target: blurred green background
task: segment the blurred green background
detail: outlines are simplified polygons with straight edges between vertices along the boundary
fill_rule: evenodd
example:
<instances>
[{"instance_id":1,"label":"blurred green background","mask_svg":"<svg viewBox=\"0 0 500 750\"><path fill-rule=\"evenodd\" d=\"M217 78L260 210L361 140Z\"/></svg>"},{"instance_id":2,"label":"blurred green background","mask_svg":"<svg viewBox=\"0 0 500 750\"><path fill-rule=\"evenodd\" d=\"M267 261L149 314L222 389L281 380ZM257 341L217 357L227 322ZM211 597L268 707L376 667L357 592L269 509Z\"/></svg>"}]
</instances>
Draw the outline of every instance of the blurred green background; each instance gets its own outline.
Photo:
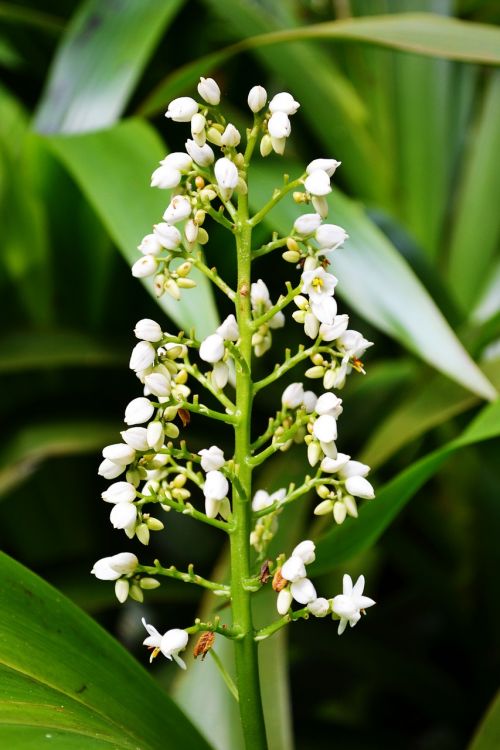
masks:
<instances>
[{"instance_id":1,"label":"blurred green background","mask_svg":"<svg viewBox=\"0 0 500 750\"><path fill-rule=\"evenodd\" d=\"M500 417L495 389L500 387L500 127L500 4L492 0L190 0L44 0L0 3L0 286L3 308L0 348L0 530L2 550L45 578L114 633L143 663L141 614L164 628L187 626L200 608L198 592L169 580L144 603L118 606L111 586L91 579L89 572L95 559L125 549L183 567L192 562L207 576L224 554L219 535L170 513L166 530L145 551L111 530L96 471L102 446L116 441L126 403L140 393L127 363L136 320L151 316L171 331L196 323L199 336L209 334L213 304L205 289L184 295L182 306L162 301L161 308L129 271L138 244L168 202L166 192L149 190L149 174L168 149L181 149L188 129L165 121L163 114L170 98L193 94L199 75L216 77L234 124L245 128L247 91L259 82L272 94L287 89L301 103L283 161L273 157L254 170L253 205L264 202L284 171L299 175L303 164L319 156L340 159L329 219L347 228L351 238L332 261L344 307L353 326L377 344L366 356L367 377L352 375L342 395L339 449L370 463L378 498L338 530L312 523L310 502L286 512L273 552L287 551L298 538L321 539L316 569L318 589L327 596L339 592L342 572L365 573L367 593L379 602L357 629L338 639L334 625L323 620L295 623L267 652L265 686L273 750L292 748L292 726L297 748L452 750L467 747L498 686L499 649ZM220 749L238 750L242 745L235 717L208 660L181 676L158 665L154 673ZM303 450L296 449L263 469L257 485L273 491L300 475ZM268 281L274 298L281 292L291 267L271 255L256 264L256 276ZM224 236L213 228L207 258L231 279L236 262ZM216 426L194 419L189 432L193 450L229 440ZM500 748L499 711L474 745L481 750ZM274 410L282 384L257 400L256 430ZM274 214L275 228L285 233L299 211L291 201ZM276 336L276 346L298 346L302 336L296 325ZM274 604L263 595L257 607L269 616ZM264 374L278 355L257 364ZM210 718L202 710L210 692ZM263 242L273 227L262 228Z\"/></svg>"}]
</instances>

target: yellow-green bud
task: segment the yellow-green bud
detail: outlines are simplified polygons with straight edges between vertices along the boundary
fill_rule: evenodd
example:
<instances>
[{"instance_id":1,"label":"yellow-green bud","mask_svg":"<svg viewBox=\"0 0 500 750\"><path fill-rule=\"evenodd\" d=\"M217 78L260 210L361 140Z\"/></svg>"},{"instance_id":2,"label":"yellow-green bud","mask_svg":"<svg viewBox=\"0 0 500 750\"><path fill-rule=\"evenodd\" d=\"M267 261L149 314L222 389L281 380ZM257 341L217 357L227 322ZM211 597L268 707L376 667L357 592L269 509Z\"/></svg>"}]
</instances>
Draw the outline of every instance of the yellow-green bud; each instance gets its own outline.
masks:
<instances>
[{"instance_id":1,"label":"yellow-green bud","mask_svg":"<svg viewBox=\"0 0 500 750\"><path fill-rule=\"evenodd\" d=\"M140 603L144 602L144 597L143 593L141 589L137 584L133 583L130 587L130 589L129 594L131 598Z\"/></svg>"},{"instance_id":2,"label":"yellow-green bud","mask_svg":"<svg viewBox=\"0 0 500 750\"><path fill-rule=\"evenodd\" d=\"M157 588L161 585L159 581L153 578L146 577L141 579L139 584L142 589L147 590L152 590Z\"/></svg>"},{"instance_id":3,"label":"yellow-green bud","mask_svg":"<svg viewBox=\"0 0 500 750\"><path fill-rule=\"evenodd\" d=\"M260 152L262 157L267 157L273 150L272 141L271 137L266 133L262 138L260 144Z\"/></svg>"},{"instance_id":4,"label":"yellow-green bud","mask_svg":"<svg viewBox=\"0 0 500 750\"><path fill-rule=\"evenodd\" d=\"M185 486L187 479L185 475L183 474L177 474L174 478L170 483L170 486L179 489Z\"/></svg>"},{"instance_id":5,"label":"yellow-green bud","mask_svg":"<svg viewBox=\"0 0 500 750\"><path fill-rule=\"evenodd\" d=\"M142 523L137 526L136 531L136 535L139 540L143 545L148 545L150 537L150 532L147 523ZM130 594L132 597L132 590ZM141 601L140 599L137 601Z\"/></svg>"},{"instance_id":6,"label":"yellow-green bud","mask_svg":"<svg viewBox=\"0 0 500 750\"><path fill-rule=\"evenodd\" d=\"M146 521L147 528L152 531L160 531L164 529L164 524L158 519L150 516Z\"/></svg>"},{"instance_id":7,"label":"yellow-green bud","mask_svg":"<svg viewBox=\"0 0 500 750\"><path fill-rule=\"evenodd\" d=\"M300 252L293 250L288 250L282 253L282 255L283 259L287 262L293 263L297 263L300 260L301 256Z\"/></svg>"},{"instance_id":8,"label":"yellow-green bud","mask_svg":"<svg viewBox=\"0 0 500 750\"><path fill-rule=\"evenodd\" d=\"M209 127L206 133L206 137L208 141L219 147L222 145L222 134L216 126Z\"/></svg>"},{"instance_id":9,"label":"yellow-green bud","mask_svg":"<svg viewBox=\"0 0 500 750\"><path fill-rule=\"evenodd\" d=\"M346 507L344 503L340 501L336 501L333 506L333 512L334 518L337 524L342 524L346 517Z\"/></svg>"},{"instance_id":10,"label":"yellow-green bud","mask_svg":"<svg viewBox=\"0 0 500 750\"><path fill-rule=\"evenodd\" d=\"M179 435L179 429L175 424L171 423L165 425L165 434L168 438L172 439L176 439Z\"/></svg>"},{"instance_id":11,"label":"yellow-green bud","mask_svg":"<svg viewBox=\"0 0 500 750\"><path fill-rule=\"evenodd\" d=\"M176 270L177 275L181 277L183 277L187 276L190 272L192 268L192 263L188 262L190 261L186 261L181 264L181 266L180 264Z\"/></svg>"},{"instance_id":12,"label":"yellow-green bud","mask_svg":"<svg viewBox=\"0 0 500 750\"><path fill-rule=\"evenodd\" d=\"M314 510L314 514L318 516L325 515L331 512L333 507L333 504L331 500L327 499L317 505Z\"/></svg>"},{"instance_id":13,"label":"yellow-green bud","mask_svg":"<svg viewBox=\"0 0 500 750\"><path fill-rule=\"evenodd\" d=\"M306 194L302 192L294 192L293 195L293 199L295 203L299 204L308 202L308 199Z\"/></svg>"},{"instance_id":14,"label":"yellow-green bud","mask_svg":"<svg viewBox=\"0 0 500 750\"><path fill-rule=\"evenodd\" d=\"M325 499L329 497L330 493L330 488L327 486L322 484L318 486L316 491L319 497L323 499Z\"/></svg>"},{"instance_id":15,"label":"yellow-green bud","mask_svg":"<svg viewBox=\"0 0 500 750\"><path fill-rule=\"evenodd\" d=\"M305 372L305 376L309 378L314 379L322 378L324 374L324 368L320 366L315 366L310 368Z\"/></svg>"},{"instance_id":16,"label":"yellow-green bud","mask_svg":"<svg viewBox=\"0 0 500 750\"><path fill-rule=\"evenodd\" d=\"M354 518L358 518L358 513L356 500L350 495L346 495L343 499L348 515Z\"/></svg>"},{"instance_id":17,"label":"yellow-green bud","mask_svg":"<svg viewBox=\"0 0 500 750\"><path fill-rule=\"evenodd\" d=\"M184 384L187 382L188 378L188 374L186 370L182 368L177 374L174 379L177 384Z\"/></svg>"},{"instance_id":18,"label":"yellow-green bud","mask_svg":"<svg viewBox=\"0 0 500 750\"><path fill-rule=\"evenodd\" d=\"M208 233L206 231L203 227L200 227L198 234L198 242L203 245L207 243L209 239Z\"/></svg>"},{"instance_id":19,"label":"yellow-green bud","mask_svg":"<svg viewBox=\"0 0 500 750\"><path fill-rule=\"evenodd\" d=\"M125 579L118 579L115 583L115 593L116 597L120 603L124 603L128 597L129 593L129 587L130 589L129 582Z\"/></svg>"},{"instance_id":20,"label":"yellow-green bud","mask_svg":"<svg viewBox=\"0 0 500 750\"><path fill-rule=\"evenodd\" d=\"M322 365L324 360L323 361L323 357L321 353L318 352L311 356L311 360L314 365Z\"/></svg>"},{"instance_id":21,"label":"yellow-green bud","mask_svg":"<svg viewBox=\"0 0 500 750\"><path fill-rule=\"evenodd\" d=\"M205 210L200 209L198 210L197 210L194 216L194 221L198 226L202 226L205 220L206 214Z\"/></svg>"},{"instance_id":22,"label":"yellow-green bud","mask_svg":"<svg viewBox=\"0 0 500 750\"><path fill-rule=\"evenodd\" d=\"M196 282L192 279L186 278L182 278L182 277L177 280L177 284L179 288L186 289L188 289L193 288L197 286Z\"/></svg>"}]
</instances>

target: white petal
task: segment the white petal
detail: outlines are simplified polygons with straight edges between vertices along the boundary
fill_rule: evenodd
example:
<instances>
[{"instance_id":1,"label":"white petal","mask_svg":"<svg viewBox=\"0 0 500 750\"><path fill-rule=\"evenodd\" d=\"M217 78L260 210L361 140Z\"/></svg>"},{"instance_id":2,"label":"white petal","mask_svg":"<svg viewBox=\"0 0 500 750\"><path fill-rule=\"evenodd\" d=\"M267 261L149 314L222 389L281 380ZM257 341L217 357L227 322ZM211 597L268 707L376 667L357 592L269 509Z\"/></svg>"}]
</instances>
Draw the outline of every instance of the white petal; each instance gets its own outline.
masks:
<instances>
[{"instance_id":1,"label":"white petal","mask_svg":"<svg viewBox=\"0 0 500 750\"><path fill-rule=\"evenodd\" d=\"M300 557L303 561L305 565L312 563L315 559L315 545L313 541L309 540L304 540L295 547L291 555Z\"/></svg>"},{"instance_id":2,"label":"white petal","mask_svg":"<svg viewBox=\"0 0 500 750\"><path fill-rule=\"evenodd\" d=\"M305 605L313 601L318 597L314 586L310 580L306 578L300 580L291 584L291 592L294 599L299 603Z\"/></svg>"},{"instance_id":3,"label":"white petal","mask_svg":"<svg viewBox=\"0 0 500 750\"><path fill-rule=\"evenodd\" d=\"M304 562L301 557L292 555L291 557L286 560L281 569L281 574L287 581L294 582L305 578L306 572Z\"/></svg>"},{"instance_id":4,"label":"white petal","mask_svg":"<svg viewBox=\"0 0 500 750\"><path fill-rule=\"evenodd\" d=\"M372 485L363 477L359 476L352 476L347 479L345 485L347 490L351 495L365 499L373 499L375 495Z\"/></svg>"}]
</instances>

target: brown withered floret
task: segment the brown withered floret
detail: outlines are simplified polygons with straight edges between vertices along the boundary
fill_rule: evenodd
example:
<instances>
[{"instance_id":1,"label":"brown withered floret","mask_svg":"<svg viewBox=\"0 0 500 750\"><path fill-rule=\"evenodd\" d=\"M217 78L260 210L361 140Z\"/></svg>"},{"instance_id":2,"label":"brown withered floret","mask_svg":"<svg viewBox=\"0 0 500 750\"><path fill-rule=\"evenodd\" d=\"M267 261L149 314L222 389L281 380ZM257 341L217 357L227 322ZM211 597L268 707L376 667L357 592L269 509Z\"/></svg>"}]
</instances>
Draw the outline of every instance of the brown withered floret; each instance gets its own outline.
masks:
<instances>
[{"instance_id":1,"label":"brown withered floret","mask_svg":"<svg viewBox=\"0 0 500 750\"><path fill-rule=\"evenodd\" d=\"M188 426L190 422L190 412L185 409L181 408L178 410L178 414L182 422L183 426L184 427Z\"/></svg>"},{"instance_id":2,"label":"brown withered floret","mask_svg":"<svg viewBox=\"0 0 500 750\"><path fill-rule=\"evenodd\" d=\"M276 592L280 592L284 588L285 588L288 582L281 574L281 566L274 575L272 583L272 587Z\"/></svg>"},{"instance_id":3,"label":"brown withered floret","mask_svg":"<svg viewBox=\"0 0 500 750\"><path fill-rule=\"evenodd\" d=\"M208 652L212 647L214 643L215 639L215 633L208 631L203 633L202 633L195 646L193 650L193 654L195 659L201 655L203 660Z\"/></svg>"},{"instance_id":4,"label":"brown withered floret","mask_svg":"<svg viewBox=\"0 0 500 750\"><path fill-rule=\"evenodd\" d=\"M271 560L265 560L262 564L260 570L259 579L262 584L266 584L269 579L270 575L270 566Z\"/></svg>"}]
</instances>

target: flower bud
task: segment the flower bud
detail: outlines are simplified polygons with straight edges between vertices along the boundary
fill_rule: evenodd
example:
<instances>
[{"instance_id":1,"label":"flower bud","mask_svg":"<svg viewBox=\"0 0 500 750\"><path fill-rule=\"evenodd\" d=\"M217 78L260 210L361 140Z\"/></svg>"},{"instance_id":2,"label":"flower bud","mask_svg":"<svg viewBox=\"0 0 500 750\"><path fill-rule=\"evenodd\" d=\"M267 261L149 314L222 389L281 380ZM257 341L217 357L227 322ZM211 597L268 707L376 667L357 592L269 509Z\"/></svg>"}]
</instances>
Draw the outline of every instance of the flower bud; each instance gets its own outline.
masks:
<instances>
[{"instance_id":1,"label":"flower bud","mask_svg":"<svg viewBox=\"0 0 500 750\"><path fill-rule=\"evenodd\" d=\"M266 157L272 152L273 148L271 137L266 133L262 138L260 142L260 153L262 157Z\"/></svg>"},{"instance_id":2,"label":"flower bud","mask_svg":"<svg viewBox=\"0 0 500 750\"><path fill-rule=\"evenodd\" d=\"M331 159L318 158L314 160L309 163L306 169L307 174L310 174L314 171L318 170L322 170L326 172L330 178L336 170L341 164L341 162Z\"/></svg>"},{"instance_id":3,"label":"flower bud","mask_svg":"<svg viewBox=\"0 0 500 750\"><path fill-rule=\"evenodd\" d=\"M292 556L296 556L300 557L303 561L305 565L311 564L315 559L315 544L310 540L305 540L297 545L292 552Z\"/></svg>"},{"instance_id":4,"label":"flower bud","mask_svg":"<svg viewBox=\"0 0 500 750\"><path fill-rule=\"evenodd\" d=\"M279 112L284 113L287 115L291 115L295 114L300 106L300 104L294 100L292 95L287 92L282 92L275 95L269 104L269 110L273 113Z\"/></svg>"},{"instance_id":5,"label":"flower bud","mask_svg":"<svg viewBox=\"0 0 500 750\"><path fill-rule=\"evenodd\" d=\"M110 520L114 528L119 529L129 529L133 527L136 521L137 515L137 507L132 503L118 503L113 506L110 515Z\"/></svg>"},{"instance_id":6,"label":"flower bud","mask_svg":"<svg viewBox=\"0 0 500 750\"><path fill-rule=\"evenodd\" d=\"M221 145L228 147L235 147L239 145L241 138L240 134L236 127L232 123L228 123L221 138Z\"/></svg>"},{"instance_id":7,"label":"flower bud","mask_svg":"<svg viewBox=\"0 0 500 750\"><path fill-rule=\"evenodd\" d=\"M142 591L139 586L135 583L131 583L133 584L130 587L129 594L130 598L142 604L144 600L144 596Z\"/></svg>"},{"instance_id":8,"label":"flower bud","mask_svg":"<svg viewBox=\"0 0 500 750\"><path fill-rule=\"evenodd\" d=\"M333 503L332 503L331 499L325 499L314 508L314 514L319 516L328 514L332 511L333 507Z\"/></svg>"},{"instance_id":9,"label":"flower bud","mask_svg":"<svg viewBox=\"0 0 500 750\"><path fill-rule=\"evenodd\" d=\"M184 231L186 239L188 243L193 244L196 240L198 236L199 228L195 222L190 219L186 224Z\"/></svg>"},{"instance_id":10,"label":"flower bud","mask_svg":"<svg viewBox=\"0 0 500 750\"><path fill-rule=\"evenodd\" d=\"M300 383L291 383L283 392L281 399L283 407L291 409L296 409L302 404L304 393L303 384L299 382Z\"/></svg>"},{"instance_id":11,"label":"flower bud","mask_svg":"<svg viewBox=\"0 0 500 750\"><path fill-rule=\"evenodd\" d=\"M213 151L209 145L198 146L194 141L187 139L185 146L189 155L195 163L202 167L206 167L213 163L215 157Z\"/></svg>"},{"instance_id":12,"label":"flower bud","mask_svg":"<svg viewBox=\"0 0 500 750\"><path fill-rule=\"evenodd\" d=\"M123 443L108 445L102 451L103 457L121 466L125 466L133 462L135 458L135 450L128 445Z\"/></svg>"},{"instance_id":13,"label":"flower bud","mask_svg":"<svg viewBox=\"0 0 500 750\"><path fill-rule=\"evenodd\" d=\"M120 603L124 603L127 599L129 594L129 584L128 580L124 579L118 579L115 583L115 594L117 599Z\"/></svg>"},{"instance_id":14,"label":"flower bud","mask_svg":"<svg viewBox=\"0 0 500 750\"><path fill-rule=\"evenodd\" d=\"M325 598L320 597L306 605L308 610L314 617L325 617L329 613L330 609L330 605L329 601Z\"/></svg>"},{"instance_id":15,"label":"flower bud","mask_svg":"<svg viewBox=\"0 0 500 750\"><path fill-rule=\"evenodd\" d=\"M150 319L142 319L135 325L134 333L137 338L149 342L158 342L163 336L162 329L158 323Z\"/></svg>"},{"instance_id":16,"label":"flower bud","mask_svg":"<svg viewBox=\"0 0 500 750\"><path fill-rule=\"evenodd\" d=\"M165 291L174 299L178 301L181 296L180 292L179 287L175 280L169 277L164 284Z\"/></svg>"},{"instance_id":17,"label":"flower bud","mask_svg":"<svg viewBox=\"0 0 500 750\"><path fill-rule=\"evenodd\" d=\"M181 235L178 229L170 224L163 222L154 226L154 234L162 245L164 247L169 250L172 250L177 248L181 241Z\"/></svg>"},{"instance_id":18,"label":"flower bud","mask_svg":"<svg viewBox=\"0 0 500 750\"><path fill-rule=\"evenodd\" d=\"M298 263L299 259L300 261L301 256L300 252L293 250L288 250L282 253L282 257L286 262L295 263L293 264Z\"/></svg>"},{"instance_id":19,"label":"flower bud","mask_svg":"<svg viewBox=\"0 0 500 750\"><path fill-rule=\"evenodd\" d=\"M305 236L309 235L317 231L321 224L321 216L316 213L308 213L297 218L294 224L294 229L296 233Z\"/></svg>"},{"instance_id":20,"label":"flower bud","mask_svg":"<svg viewBox=\"0 0 500 750\"><path fill-rule=\"evenodd\" d=\"M375 495L372 485L362 476L352 476L347 479L345 485L346 489L351 495L365 499L373 499Z\"/></svg>"},{"instance_id":21,"label":"flower bud","mask_svg":"<svg viewBox=\"0 0 500 750\"><path fill-rule=\"evenodd\" d=\"M156 357L156 350L150 342L146 341L141 341L135 345L132 351L129 363L129 367L136 372L139 372L148 368L154 364Z\"/></svg>"},{"instance_id":22,"label":"flower bud","mask_svg":"<svg viewBox=\"0 0 500 750\"><path fill-rule=\"evenodd\" d=\"M159 254L163 249L160 243L154 234L147 234L143 239L138 247L138 249L142 254L155 256Z\"/></svg>"},{"instance_id":23,"label":"flower bud","mask_svg":"<svg viewBox=\"0 0 500 750\"><path fill-rule=\"evenodd\" d=\"M248 95L247 99L248 105L252 112L256 113L260 111L265 105L267 100L267 92L261 85L257 85L252 87Z\"/></svg>"},{"instance_id":24,"label":"flower bud","mask_svg":"<svg viewBox=\"0 0 500 750\"><path fill-rule=\"evenodd\" d=\"M161 586L160 582L156 579L149 577L143 577L139 583L140 587L144 590L153 590Z\"/></svg>"},{"instance_id":25,"label":"flower bud","mask_svg":"<svg viewBox=\"0 0 500 750\"><path fill-rule=\"evenodd\" d=\"M120 433L125 443L136 450L144 452L148 450L149 447L146 436L147 433L146 428L140 427L132 427Z\"/></svg>"},{"instance_id":26,"label":"flower bud","mask_svg":"<svg viewBox=\"0 0 500 750\"><path fill-rule=\"evenodd\" d=\"M153 517L148 517L145 522L146 524L148 529L152 531L160 531L164 529L164 525L160 520Z\"/></svg>"},{"instance_id":27,"label":"flower bud","mask_svg":"<svg viewBox=\"0 0 500 750\"><path fill-rule=\"evenodd\" d=\"M214 79L201 77L197 87L199 95L210 105L215 106L219 104L221 95L220 88Z\"/></svg>"},{"instance_id":28,"label":"flower bud","mask_svg":"<svg viewBox=\"0 0 500 750\"><path fill-rule=\"evenodd\" d=\"M216 330L216 332L226 340L233 341L237 341L239 337L239 328L234 314L230 314Z\"/></svg>"},{"instance_id":29,"label":"flower bud","mask_svg":"<svg viewBox=\"0 0 500 750\"><path fill-rule=\"evenodd\" d=\"M333 506L333 514L335 522L340 525L343 523L346 517L346 507L344 503L340 501L336 501Z\"/></svg>"},{"instance_id":30,"label":"flower bud","mask_svg":"<svg viewBox=\"0 0 500 750\"><path fill-rule=\"evenodd\" d=\"M214 168L215 176L220 188L224 190L231 190L235 188L238 182L238 172L235 164L229 159L224 157L216 161Z\"/></svg>"},{"instance_id":31,"label":"flower bud","mask_svg":"<svg viewBox=\"0 0 500 750\"><path fill-rule=\"evenodd\" d=\"M327 173L322 170L315 170L306 178L304 184L307 191L312 195L322 197L330 193L331 191L330 179Z\"/></svg>"},{"instance_id":32,"label":"flower bud","mask_svg":"<svg viewBox=\"0 0 500 750\"><path fill-rule=\"evenodd\" d=\"M189 199L186 196L178 195L173 197L169 205L163 215L163 219L169 224L173 224L182 221L190 216L192 209Z\"/></svg>"},{"instance_id":33,"label":"flower bud","mask_svg":"<svg viewBox=\"0 0 500 750\"><path fill-rule=\"evenodd\" d=\"M180 434L179 429L176 425L172 423L168 423L164 428L166 437L170 439L176 439L179 435Z\"/></svg>"},{"instance_id":34,"label":"flower bud","mask_svg":"<svg viewBox=\"0 0 500 750\"><path fill-rule=\"evenodd\" d=\"M218 332L209 336L202 341L199 352L201 359L209 363L214 363L219 361L223 358L225 350L223 337Z\"/></svg>"},{"instance_id":35,"label":"flower bud","mask_svg":"<svg viewBox=\"0 0 500 750\"><path fill-rule=\"evenodd\" d=\"M207 140L219 147L222 145L222 135L219 130L212 126L207 130L206 135Z\"/></svg>"},{"instance_id":36,"label":"flower bud","mask_svg":"<svg viewBox=\"0 0 500 750\"><path fill-rule=\"evenodd\" d=\"M137 526L135 531L138 539L144 546L148 545L150 538L150 532L148 527L146 523L142 523ZM142 597L142 591L141 594Z\"/></svg>"},{"instance_id":37,"label":"flower bud","mask_svg":"<svg viewBox=\"0 0 500 750\"><path fill-rule=\"evenodd\" d=\"M123 473L124 469L123 465L115 463L108 459L104 459L101 463L98 469L98 475L99 475L108 480L114 479Z\"/></svg>"},{"instance_id":38,"label":"flower bud","mask_svg":"<svg viewBox=\"0 0 500 750\"><path fill-rule=\"evenodd\" d=\"M144 383L150 392L158 397L169 396L171 392L171 381L170 374L167 375L166 372L154 372L145 376Z\"/></svg>"},{"instance_id":39,"label":"flower bud","mask_svg":"<svg viewBox=\"0 0 500 750\"><path fill-rule=\"evenodd\" d=\"M204 116L200 113L196 113L191 119L191 132L193 136L198 135L204 132L206 124L206 120Z\"/></svg>"},{"instance_id":40,"label":"flower bud","mask_svg":"<svg viewBox=\"0 0 500 750\"><path fill-rule=\"evenodd\" d=\"M328 211L329 209L327 199L323 196L314 196L313 194L312 200L312 204L316 212L320 215L322 219L326 219L328 215Z\"/></svg>"},{"instance_id":41,"label":"flower bud","mask_svg":"<svg viewBox=\"0 0 500 750\"><path fill-rule=\"evenodd\" d=\"M189 97L181 97L175 99L169 103L165 117L169 118L176 122L189 122L193 116L198 110L199 105L195 100Z\"/></svg>"},{"instance_id":42,"label":"flower bud","mask_svg":"<svg viewBox=\"0 0 500 750\"><path fill-rule=\"evenodd\" d=\"M133 265L131 269L132 275L136 278L144 278L152 275L156 272L157 266L157 261L155 257L151 255L144 255L143 257L136 261Z\"/></svg>"},{"instance_id":43,"label":"flower bud","mask_svg":"<svg viewBox=\"0 0 500 750\"><path fill-rule=\"evenodd\" d=\"M190 170L192 166L192 160L190 156L184 152L170 152L160 163L160 164L176 169L182 172L185 172Z\"/></svg>"},{"instance_id":44,"label":"flower bud","mask_svg":"<svg viewBox=\"0 0 500 750\"><path fill-rule=\"evenodd\" d=\"M279 614L283 616L286 615L290 608L293 600L291 593L289 589L284 589L279 592L277 599L277 610Z\"/></svg>"},{"instance_id":45,"label":"flower bud","mask_svg":"<svg viewBox=\"0 0 500 750\"><path fill-rule=\"evenodd\" d=\"M358 513L356 501L353 497L349 495L345 495L343 499L348 515L354 518L358 518Z\"/></svg>"},{"instance_id":46,"label":"flower bud","mask_svg":"<svg viewBox=\"0 0 500 750\"><path fill-rule=\"evenodd\" d=\"M102 499L106 502L112 503L114 504L122 502L132 502L136 497L136 491L134 486L128 482L117 482L109 486L108 489L101 494Z\"/></svg>"},{"instance_id":47,"label":"flower bud","mask_svg":"<svg viewBox=\"0 0 500 750\"><path fill-rule=\"evenodd\" d=\"M349 236L342 227L332 224L324 224L318 227L315 234L315 238L320 248L325 249L333 250L342 245L343 243Z\"/></svg>"},{"instance_id":48,"label":"flower bud","mask_svg":"<svg viewBox=\"0 0 500 750\"><path fill-rule=\"evenodd\" d=\"M201 457L201 467L206 472L217 470L223 466L225 462L223 451L217 446L213 445L208 449L201 449L198 453Z\"/></svg>"},{"instance_id":49,"label":"flower bud","mask_svg":"<svg viewBox=\"0 0 500 750\"><path fill-rule=\"evenodd\" d=\"M322 378L324 374L324 367L319 366L315 366L310 368L305 372L305 376L309 378L314 379Z\"/></svg>"},{"instance_id":50,"label":"flower bud","mask_svg":"<svg viewBox=\"0 0 500 750\"><path fill-rule=\"evenodd\" d=\"M181 175L180 171L167 165L163 165L154 170L151 177L151 187L157 187L161 189L169 189L177 187L181 180Z\"/></svg>"}]
</instances>

